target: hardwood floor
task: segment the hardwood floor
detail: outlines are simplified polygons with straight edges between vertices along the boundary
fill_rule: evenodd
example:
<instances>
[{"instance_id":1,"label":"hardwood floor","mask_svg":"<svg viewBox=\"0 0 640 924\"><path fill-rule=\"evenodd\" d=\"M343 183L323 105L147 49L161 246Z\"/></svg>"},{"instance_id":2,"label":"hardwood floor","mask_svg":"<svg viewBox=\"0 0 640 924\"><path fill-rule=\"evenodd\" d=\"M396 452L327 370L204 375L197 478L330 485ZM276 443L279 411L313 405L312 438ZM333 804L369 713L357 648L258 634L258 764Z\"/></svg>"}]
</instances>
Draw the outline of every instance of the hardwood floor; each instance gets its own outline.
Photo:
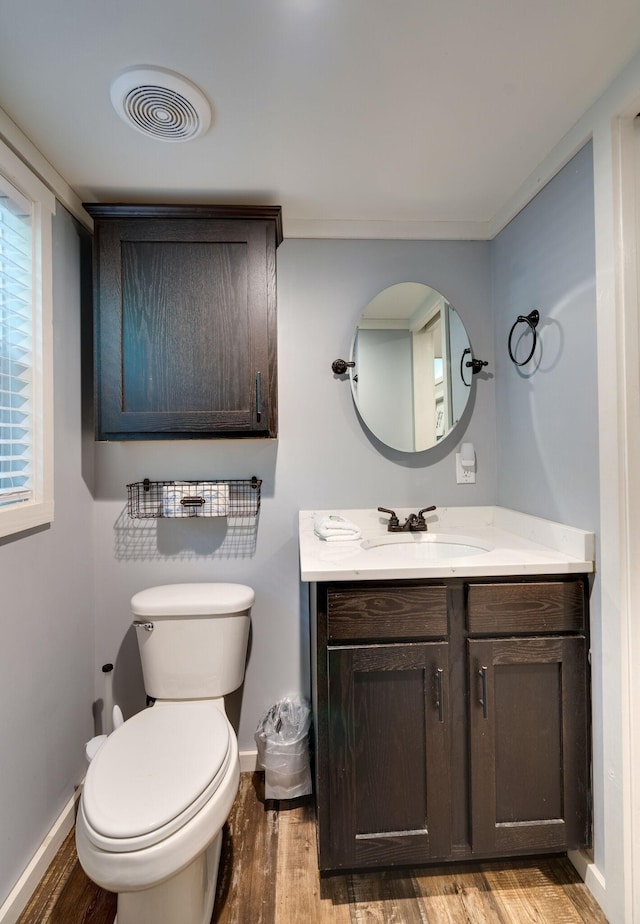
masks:
<instances>
[{"instance_id":1,"label":"hardwood floor","mask_svg":"<svg viewBox=\"0 0 640 924\"><path fill-rule=\"evenodd\" d=\"M99 888L88 879L79 865L75 848L75 833L73 829L65 840L27 906L18 920L17 924L87 924L112 924L116 913L116 896Z\"/></svg>"},{"instance_id":2,"label":"hardwood floor","mask_svg":"<svg viewBox=\"0 0 640 924\"><path fill-rule=\"evenodd\" d=\"M424 869L342 875L320 878L317 870L314 811L310 800L264 803L264 784L261 774L242 774L239 793L225 828L213 924L606 924L606 918L568 860L563 858L505 861ZM72 831L17 924L112 924L116 911L116 897L91 884L78 865Z\"/></svg>"}]
</instances>

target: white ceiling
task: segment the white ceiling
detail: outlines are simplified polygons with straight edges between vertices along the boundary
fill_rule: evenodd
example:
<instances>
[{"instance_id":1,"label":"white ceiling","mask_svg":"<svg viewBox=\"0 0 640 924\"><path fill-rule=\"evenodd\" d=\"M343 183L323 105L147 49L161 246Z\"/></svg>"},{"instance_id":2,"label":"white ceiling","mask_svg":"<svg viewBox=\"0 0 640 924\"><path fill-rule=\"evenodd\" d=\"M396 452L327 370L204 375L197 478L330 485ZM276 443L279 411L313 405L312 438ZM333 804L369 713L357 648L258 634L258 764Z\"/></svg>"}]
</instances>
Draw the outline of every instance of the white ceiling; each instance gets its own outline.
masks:
<instances>
[{"instance_id":1,"label":"white ceiling","mask_svg":"<svg viewBox=\"0 0 640 924\"><path fill-rule=\"evenodd\" d=\"M378 231L414 228L417 238L425 222L485 223L491 220L640 47L640 3L636 0L173 0L0 0L0 106L85 201L195 201L282 205L285 233L346 235L361 222L378 222ZM199 86L212 104L215 120L206 135L180 145L149 139L125 125L111 107L109 91L113 77L134 64L162 66L184 75Z\"/></svg>"}]
</instances>

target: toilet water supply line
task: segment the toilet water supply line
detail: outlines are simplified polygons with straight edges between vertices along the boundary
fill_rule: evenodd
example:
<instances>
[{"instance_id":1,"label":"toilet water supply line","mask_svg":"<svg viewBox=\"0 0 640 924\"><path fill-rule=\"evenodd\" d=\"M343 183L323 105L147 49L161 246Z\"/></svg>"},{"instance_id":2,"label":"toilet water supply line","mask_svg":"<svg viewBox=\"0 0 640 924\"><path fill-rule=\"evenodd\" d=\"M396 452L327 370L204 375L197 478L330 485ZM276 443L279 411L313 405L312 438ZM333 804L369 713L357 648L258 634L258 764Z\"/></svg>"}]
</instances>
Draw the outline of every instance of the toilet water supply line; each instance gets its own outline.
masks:
<instances>
[{"instance_id":1,"label":"toilet water supply line","mask_svg":"<svg viewBox=\"0 0 640 924\"><path fill-rule=\"evenodd\" d=\"M113 664L107 663L102 666L102 671L104 675L104 692L102 718L102 730L108 736L113 730Z\"/></svg>"}]
</instances>

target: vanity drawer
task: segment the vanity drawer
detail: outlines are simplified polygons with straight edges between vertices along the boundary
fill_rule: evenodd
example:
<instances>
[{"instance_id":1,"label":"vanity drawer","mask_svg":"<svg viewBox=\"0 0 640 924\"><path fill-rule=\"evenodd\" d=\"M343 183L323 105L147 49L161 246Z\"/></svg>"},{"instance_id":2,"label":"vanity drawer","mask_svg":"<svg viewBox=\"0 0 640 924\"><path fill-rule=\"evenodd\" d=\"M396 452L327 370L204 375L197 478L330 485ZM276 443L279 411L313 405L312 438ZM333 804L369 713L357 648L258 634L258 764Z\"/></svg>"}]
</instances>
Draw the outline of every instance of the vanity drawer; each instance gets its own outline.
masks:
<instances>
[{"instance_id":1,"label":"vanity drawer","mask_svg":"<svg viewBox=\"0 0 640 924\"><path fill-rule=\"evenodd\" d=\"M447 591L444 585L364 588L354 590L330 589L327 596L327 637L329 642L338 641L368 639L380 640L441 638L446 636L448 628L447 611Z\"/></svg>"},{"instance_id":2,"label":"vanity drawer","mask_svg":"<svg viewBox=\"0 0 640 924\"><path fill-rule=\"evenodd\" d=\"M539 633L581 632L586 629L586 612L584 584L580 581L539 581L541 582L469 584L467 601L468 627L469 634L490 635L505 635Z\"/></svg>"}]
</instances>

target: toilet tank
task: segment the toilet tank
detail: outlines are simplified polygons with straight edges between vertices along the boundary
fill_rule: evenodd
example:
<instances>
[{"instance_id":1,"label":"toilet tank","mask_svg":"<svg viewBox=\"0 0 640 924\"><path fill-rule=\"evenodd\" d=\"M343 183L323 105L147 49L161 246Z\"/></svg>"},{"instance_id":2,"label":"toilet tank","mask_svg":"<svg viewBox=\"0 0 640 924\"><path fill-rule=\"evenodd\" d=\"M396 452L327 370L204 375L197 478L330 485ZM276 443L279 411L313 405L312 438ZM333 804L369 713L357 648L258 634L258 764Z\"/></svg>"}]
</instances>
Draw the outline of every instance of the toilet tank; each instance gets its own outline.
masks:
<instances>
[{"instance_id":1,"label":"toilet tank","mask_svg":"<svg viewBox=\"0 0 640 924\"><path fill-rule=\"evenodd\" d=\"M131 605L140 653L146 694L155 698L172 700L221 697L238 688L243 683L250 622L250 611L255 598L255 592L248 586L228 583L187 583L158 586L141 591L133 596Z\"/></svg>"}]
</instances>

